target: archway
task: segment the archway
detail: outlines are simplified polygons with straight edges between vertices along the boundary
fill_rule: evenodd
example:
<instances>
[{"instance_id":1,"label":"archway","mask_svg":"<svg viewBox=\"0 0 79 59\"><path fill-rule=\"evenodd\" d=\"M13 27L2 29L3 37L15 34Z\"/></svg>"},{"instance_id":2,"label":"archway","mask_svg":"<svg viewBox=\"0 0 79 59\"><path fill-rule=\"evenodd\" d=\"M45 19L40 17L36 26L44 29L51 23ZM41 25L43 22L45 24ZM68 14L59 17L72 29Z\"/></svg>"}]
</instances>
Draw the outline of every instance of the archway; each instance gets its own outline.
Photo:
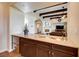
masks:
<instances>
[{"instance_id":1,"label":"archway","mask_svg":"<svg viewBox=\"0 0 79 59\"><path fill-rule=\"evenodd\" d=\"M40 19L35 21L35 25L36 33L38 34L42 33L42 25L43 25L41 20Z\"/></svg>"}]
</instances>

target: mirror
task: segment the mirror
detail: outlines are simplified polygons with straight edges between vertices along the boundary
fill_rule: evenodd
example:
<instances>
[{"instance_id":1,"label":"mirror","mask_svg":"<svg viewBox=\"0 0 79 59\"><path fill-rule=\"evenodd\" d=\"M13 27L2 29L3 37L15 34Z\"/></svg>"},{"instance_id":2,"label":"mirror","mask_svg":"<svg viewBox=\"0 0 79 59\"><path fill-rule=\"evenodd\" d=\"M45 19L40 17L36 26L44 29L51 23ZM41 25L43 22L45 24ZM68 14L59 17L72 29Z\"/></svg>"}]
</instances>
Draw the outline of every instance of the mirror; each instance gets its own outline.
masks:
<instances>
[{"instance_id":1,"label":"mirror","mask_svg":"<svg viewBox=\"0 0 79 59\"><path fill-rule=\"evenodd\" d=\"M51 29L51 33L48 34L52 35L57 36L62 36L67 37L67 23L66 19L60 21L60 22L55 19L52 19L51 24L52 25Z\"/></svg>"}]
</instances>

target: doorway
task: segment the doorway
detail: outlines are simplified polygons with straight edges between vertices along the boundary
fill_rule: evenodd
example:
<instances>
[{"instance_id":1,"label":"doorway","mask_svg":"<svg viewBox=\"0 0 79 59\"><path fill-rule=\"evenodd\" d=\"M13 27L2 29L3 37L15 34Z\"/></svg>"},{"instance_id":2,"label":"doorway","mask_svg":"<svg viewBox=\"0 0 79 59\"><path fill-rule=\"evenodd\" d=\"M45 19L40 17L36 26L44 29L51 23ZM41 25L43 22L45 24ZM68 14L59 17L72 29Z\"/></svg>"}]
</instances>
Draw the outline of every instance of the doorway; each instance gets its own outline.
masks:
<instances>
[{"instance_id":1,"label":"doorway","mask_svg":"<svg viewBox=\"0 0 79 59\"><path fill-rule=\"evenodd\" d=\"M41 20L40 19L35 21L35 26L36 32L37 34L41 34L42 32L42 25L43 25Z\"/></svg>"}]
</instances>

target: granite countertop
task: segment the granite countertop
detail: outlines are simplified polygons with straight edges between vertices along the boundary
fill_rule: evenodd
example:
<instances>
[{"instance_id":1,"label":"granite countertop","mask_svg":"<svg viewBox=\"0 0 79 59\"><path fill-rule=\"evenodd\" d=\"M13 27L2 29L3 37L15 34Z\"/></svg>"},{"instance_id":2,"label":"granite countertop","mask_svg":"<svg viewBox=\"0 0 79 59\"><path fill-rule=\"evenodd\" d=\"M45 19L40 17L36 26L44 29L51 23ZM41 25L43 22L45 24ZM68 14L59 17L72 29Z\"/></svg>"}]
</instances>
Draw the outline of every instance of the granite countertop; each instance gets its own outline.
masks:
<instances>
[{"instance_id":1,"label":"granite countertop","mask_svg":"<svg viewBox=\"0 0 79 59\"><path fill-rule=\"evenodd\" d=\"M14 34L13 36L21 37L28 38L39 41L47 42L50 43L57 44L61 45L66 46L77 48L79 48L79 47L78 43L77 43L66 38L67 37L54 36L47 35L37 34L26 35L20 34Z\"/></svg>"}]
</instances>

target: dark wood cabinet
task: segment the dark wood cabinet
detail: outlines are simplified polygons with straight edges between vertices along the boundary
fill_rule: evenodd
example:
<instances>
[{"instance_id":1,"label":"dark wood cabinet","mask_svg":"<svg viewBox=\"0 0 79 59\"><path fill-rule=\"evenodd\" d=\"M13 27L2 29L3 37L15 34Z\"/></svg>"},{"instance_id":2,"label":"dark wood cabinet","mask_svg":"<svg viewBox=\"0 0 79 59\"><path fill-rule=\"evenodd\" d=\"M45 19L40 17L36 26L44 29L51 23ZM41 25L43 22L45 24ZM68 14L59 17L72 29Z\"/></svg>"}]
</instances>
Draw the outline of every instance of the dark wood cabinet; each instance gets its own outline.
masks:
<instances>
[{"instance_id":1,"label":"dark wood cabinet","mask_svg":"<svg viewBox=\"0 0 79 59\"><path fill-rule=\"evenodd\" d=\"M65 56L69 56L67 57L72 56L76 56L74 57L78 56L78 49L76 48L65 46L54 44L52 44L52 49L56 51L62 52L61 55L62 53L64 57ZM63 54L63 53L64 53L65 54Z\"/></svg>"},{"instance_id":2,"label":"dark wood cabinet","mask_svg":"<svg viewBox=\"0 0 79 59\"><path fill-rule=\"evenodd\" d=\"M37 56L40 57L49 57L50 56L49 54L50 50L47 48L42 46L38 46L40 47L37 47Z\"/></svg>"},{"instance_id":3,"label":"dark wood cabinet","mask_svg":"<svg viewBox=\"0 0 79 59\"><path fill-rule=\"evenodd\" d=\"M21 39L20 42L20 52L22 56L33 57L37 56L36 55L36 45L31 43L31 41Z\"/></svg>"},{"instance_id":4,"label":"dark wood cabinet","mask_svg":"<svg viewBox=\"0 0 79 59\"><path fill-rule=\"evenodd\" d=\"M37 47L37 56L42 57L49 57L50 56L49 52L50 54L50 44L43 42L38 42Z\"/></svg>"},{"instance_id":5,"label":"dark wood cabinet","mask_svg":"<svg viewBox=\"0 0 79 59\"><path fill-rule=\"evenodd\" d=\"M52 50L50 55L52 56L50 57L73 57L71 56L73 55L69 54L56 50L52 49L54 50Z\"/></svg>"},{"instance_id":6,"label":"dark wood cabinet","mask_svg":"<svg viewBox=\"0 0 79 59\"><path fill-rule=\"evenodd\" d=\"M20 41L19 45L19 49L22 56L31 57L51 57L49 56L54 57L74 57L78 56L78 49L76 48L69 47L55 44L45 42L39 41L34 40L26 38L20 38L19 43Z\"/></svg>"},{"instance_id":7,"label":"dark wood cabinet","mask_svg":"<svg viewBox=\"0 0 79 59\"><path fill-rule=\"evenodd\" d=\"M21 49L21 55L23 56L32 57L36 56L36 49L35 45L29 44L22 44L24 45L20 45L22 46Z\"/></svg>"}]
</instances>

